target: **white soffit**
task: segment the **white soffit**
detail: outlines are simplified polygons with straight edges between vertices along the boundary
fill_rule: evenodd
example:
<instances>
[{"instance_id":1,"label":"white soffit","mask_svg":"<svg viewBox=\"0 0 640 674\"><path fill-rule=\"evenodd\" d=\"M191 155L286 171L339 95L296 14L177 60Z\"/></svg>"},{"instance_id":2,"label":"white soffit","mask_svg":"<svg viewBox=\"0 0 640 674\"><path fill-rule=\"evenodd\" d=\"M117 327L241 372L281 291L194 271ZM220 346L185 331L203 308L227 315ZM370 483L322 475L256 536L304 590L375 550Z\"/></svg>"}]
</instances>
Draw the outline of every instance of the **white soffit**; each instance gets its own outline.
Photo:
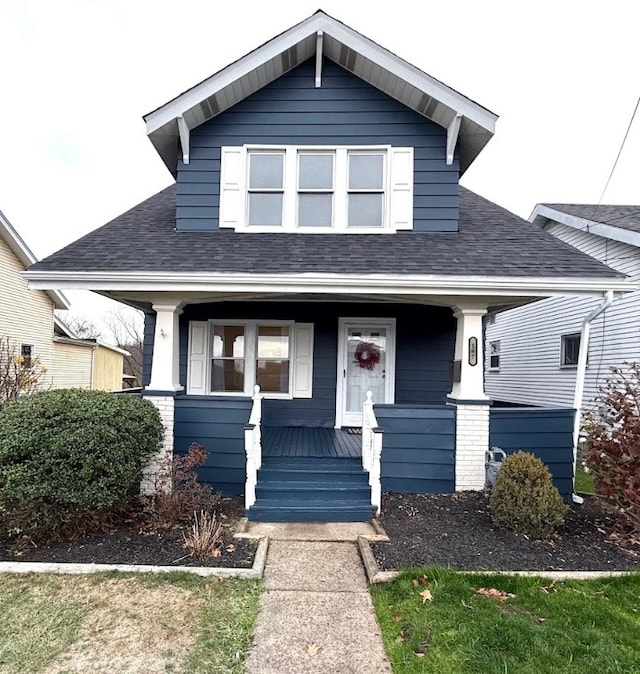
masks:
<instances>
[{"instance_id":1,"label":"white soffit","mask_svg":"<svg viewBox=\"0 0 640 674\"><path fill-rule=\"evenodd\" d=\"M149 138L171 172L175 175L180 135L177 118L182 117L188 128L193 129L241 101L315 55L318 42L318 31L322 32L322 47L324 56L398 101L446 129L460 116L459 139L461 174L468 167L493 135L498 116L323 12L318 12L269 41L144 117Z\"/></svg>"},{"instance_id":2,"label":"white soffit","mask_svg":"<svg viewBox=\"0 0 640 674\"><path fill-rule=\"evenodd\" d=\"M546 227L547 221L551 220L575 229L631 245L636 247L640 247L640 233L635 232L589 219L576 216L541 204L537 204L529 217L530 221L540 226L544 229Z\"/></svg>"}]
</instances>

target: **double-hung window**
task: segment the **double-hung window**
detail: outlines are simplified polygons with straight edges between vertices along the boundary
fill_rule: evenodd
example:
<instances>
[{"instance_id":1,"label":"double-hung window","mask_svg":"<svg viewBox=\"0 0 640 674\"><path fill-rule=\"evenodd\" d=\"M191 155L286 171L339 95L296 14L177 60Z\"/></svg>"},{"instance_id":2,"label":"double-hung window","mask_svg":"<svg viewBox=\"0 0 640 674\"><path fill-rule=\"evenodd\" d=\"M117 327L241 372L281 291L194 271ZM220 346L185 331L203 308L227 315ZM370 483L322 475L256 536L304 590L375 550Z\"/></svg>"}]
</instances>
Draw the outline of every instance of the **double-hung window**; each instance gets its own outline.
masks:
<instances>
[{"instance_id":1,"label":"double-hung window","mask_svg":"<svg viewBox=\"0 0 640 674\"><path fill-rule=\"evenodd\" d=\"M500 358L501 344L499 340L489 342L489 369L491 370L498 371L500 368Z\"/></svg>"},{"instance_id":2,"label":"double-hung window","mask_svg":"<svg viewBox=\"0 0 640 674\"><path fill-rule=\"evenodd\" d=\"M189 348L187 393L205 395L251 395L256 384L260 386L261 392L268 397L311 397L313 362L313 324L276 321L230 320L213 320L209 321L191 321L189 332Z\"/></svg>"},{"instance_id":3,"label":"double-hung window","mask_svg":"<svg viewBox=\"0 0 640 674\"><path fill-rule=\"evenodd\" d=\"M580 333L574 333L561 336L561 359L560 363L561 367L576 367L578 363L581 337Z\"/></svg>"},{"instance_id":4,"label":"double-hung window","mask_svg":"<svg viewBox=\"0 0 640 674\"><path fill-rule=\"evenodd\" d=\"M313 232L375 232L413 229L413 149L384 146L331 147L325 146L244 146L221 148L220 228L229 227L237 231L272 232L284 231Z\"/></svg>"}]
</instances>

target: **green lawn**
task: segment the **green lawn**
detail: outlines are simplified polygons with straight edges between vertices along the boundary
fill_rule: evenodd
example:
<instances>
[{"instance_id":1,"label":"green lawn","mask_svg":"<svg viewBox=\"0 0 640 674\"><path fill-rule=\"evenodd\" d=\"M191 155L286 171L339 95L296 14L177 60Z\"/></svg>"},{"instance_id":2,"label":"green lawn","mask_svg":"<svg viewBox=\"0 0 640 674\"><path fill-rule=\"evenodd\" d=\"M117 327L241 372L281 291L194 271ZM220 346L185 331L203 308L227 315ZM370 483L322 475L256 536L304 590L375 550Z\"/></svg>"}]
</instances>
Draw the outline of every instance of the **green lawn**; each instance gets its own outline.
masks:
<instances>
[{"instance_id":1,"label":"green lawn","mask_svg":"<svg viewBox=\"0 0 640 674\"><path fill-rule=\"evenodd\" d=\"M21 575L0 575L0 672L28 674L46 671L65 672L117 672L123 674L152 671L198 674L223 672L240 673L251 641L261 583L254 581L205 579L189 574L102 574L87 576Z\"/></svg>"},{"instance_id":2,"label":"green lawn","mask_svg":"<svg viewBox=\"0 0 640 674\"><path fill-rule=\"evenodd\" d=\"M586 473L581 462L578 462L576 469L575 489L576 493L594 494L595 490L594 477L592 472Z\"/></svg>"},{"instance_id":3,"label":"green lawn","mask_svg":"<svg viewBox=\"0 0 640 674\"><path fill-rule=\"evenodd\" d=\"M405 573L392 583L374 586L371 590L386 649L396 674L424 673L435 674L599 674L640 672L640 575L597 581L577 581L550 583L539 578L464 574L442 569L421 569ZM479 588L495 589L515 595L505 601L477 594ZM420 594L426 589L433 598L424 602Z\"/></svg>"}]
</instances>

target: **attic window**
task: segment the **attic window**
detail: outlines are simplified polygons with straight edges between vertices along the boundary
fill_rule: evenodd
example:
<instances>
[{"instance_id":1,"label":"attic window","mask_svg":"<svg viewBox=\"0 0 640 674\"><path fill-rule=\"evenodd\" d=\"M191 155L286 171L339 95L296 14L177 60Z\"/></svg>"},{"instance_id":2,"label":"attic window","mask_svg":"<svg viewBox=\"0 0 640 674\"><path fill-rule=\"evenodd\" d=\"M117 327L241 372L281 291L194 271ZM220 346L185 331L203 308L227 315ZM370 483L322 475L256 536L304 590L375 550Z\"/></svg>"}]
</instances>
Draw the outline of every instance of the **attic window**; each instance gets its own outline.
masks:
<instances>
[{"instance_id":1,"label":"attic window","mask_svg":"<svg viewBox=\"0 0 640 674\"><path fill-rule=\"evenodd\" d=\"M221 166L220 226L248 232L275 232L279 231L320 232L351 231L361 233L413 229L413 149L385 147L331 147L289 146L281 147L222 147Z\"/></svg>"}]
</instances>

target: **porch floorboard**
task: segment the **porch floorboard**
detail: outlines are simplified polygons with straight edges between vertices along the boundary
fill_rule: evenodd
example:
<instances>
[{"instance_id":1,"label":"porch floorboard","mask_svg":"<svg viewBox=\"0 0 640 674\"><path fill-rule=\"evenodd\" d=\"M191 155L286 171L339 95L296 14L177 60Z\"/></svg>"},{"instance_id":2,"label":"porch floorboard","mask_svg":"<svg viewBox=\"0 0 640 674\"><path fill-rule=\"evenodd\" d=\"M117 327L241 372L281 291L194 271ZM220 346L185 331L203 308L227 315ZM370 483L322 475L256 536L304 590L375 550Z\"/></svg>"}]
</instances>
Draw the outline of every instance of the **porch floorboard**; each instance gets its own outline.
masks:
<instances>
[{"instance_id":1,"label":"porch floorboard","mask_svg":"<svg viewBox=\"0 0 640 674\"><path fill-rule=\"evenodd\" d=\"M262 457L336 458L361 458L361 436L357 434L351 434L347 430L316 427L299 427L287 426L277 427L263 426L262 431Z\"/></svg>"}]
</instances>

